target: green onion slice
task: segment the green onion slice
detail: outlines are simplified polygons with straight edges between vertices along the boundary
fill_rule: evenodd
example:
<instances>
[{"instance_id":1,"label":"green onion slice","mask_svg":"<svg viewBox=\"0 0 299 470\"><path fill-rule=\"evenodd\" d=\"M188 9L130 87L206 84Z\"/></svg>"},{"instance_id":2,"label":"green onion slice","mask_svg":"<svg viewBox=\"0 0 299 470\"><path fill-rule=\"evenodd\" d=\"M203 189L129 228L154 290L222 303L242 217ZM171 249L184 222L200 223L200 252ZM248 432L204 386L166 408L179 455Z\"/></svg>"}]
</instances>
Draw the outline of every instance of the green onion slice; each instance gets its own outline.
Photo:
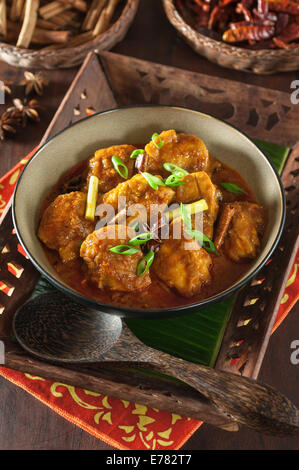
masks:
<instances>
[{"instance_id":1,"label":"green onion slice","mask_svg":"<svg viewBox=\"0 0 299 470\"><path fill-rule=\"evenodd\" d=\"M161 147L162 147L164 143L159 134L157 133L155 133L153 134L151 139L154 144L157 147L155 148L161 149ZM157 141L158 138L158 143Z\"/></svg>"},{"instance_id":2,"label":"green onion slice","mask_svg":"<svg viewBox=\"0 0 299 470\"><path fill-rule=\"evenodd\" d=\"M182 181L181 176L176 175L178 174L173 174L168 177L167 178L164 182L166 186L174 187L178 187L178 186L186 184L186 182Z\"/></svg>"},{"instance_id":3,"label":"green onion slice","mask_svg":"<svg viewBox=\"0 0 299 470\"><path fill-rule=\"evenodd\" d=\"M145 150L143 149L137 149L133 151L130 156L130 159L134 159L137 158L138 155L141 154L145 153Z\"/></svg>"},{"instance_id":4,"label":"green onion slice","mask_svg":"<svg viewBox=\"0 0 299 470\"><path fill-rule=\"evenodd\" d=\"M244 189L233 183L227 183L223 182L225 183L220 183L221 186L228 191L233 193L236 194L248 194Z\"/></svg>"},{"instance_id":5,"label":"green onion slice","mask_svg":"<svg viewBox=\"0 0 299 470\"><path fill-rule=\"evenodd\" d=\"M138 252L139 252L139 248L136 248L132 246L126 245L118 245L109 249L109 251L110 251L117 254L126 255L132 255Z\"/></svg>"},{"instance_id":6,"label":"green onion slice","mask_svg":"<svg viewBox=\"0 0 299 470\"><path fill-rule=\"evenodd\" d=\"M146 233L142 233L131 239L130 238L129 245L139 245L143 244L147 242L152 238L152 234L149 232L144 232Z\"/></svg>"},{"instance_id":7,"label":"green onion slice","mask_svg":"<svg viewBox=\"0 0 299 470\"><path fill-rule=\"evenodd\" d=\"M172 163L166 162L168 163L164 163L163 166L165 170L182 178L190 173L187 172L187 171L176 165Z\"/></svg>"},{"instance_id":8,"label":"green onion slice","mask_svg":"<svg viewBox=\"0 0 299 470\"><path fill-rule=\"evenodd\" d=\"M159 178L150 174L151 173L144 172L142 173L141 173L147 181L150 186L151 187L156 190L157 190L159 186L165 186L164 182Z\"/></svg>"},{"instance_id":9,"label":"green onion slice","mask_svg":"<svg viewBox=\"0 0 299 470\"><path fill-rule=\"evenodd\" d=\"M128 169L127 167L122 160L114 155L113 157L112 155L112 162L114 167L117 172L122 178L127 179L128 175Z\"/></svg>"},{"instance_id":10,"label":"green onion slice","mask_svg":"<svg viewBox=\"0 0 299 470\"><path fill-rule=\"evenodd\" d=\"M150 250L138 264L137 267L137 275L140 276L144 275L147 271L153 262L154 258L154 252Z\"/></svg>"},{"instance_id":11,"label":"green onion slice","mask_svg":"<svg viewBox=\"0 0 299 470\"><path fill-rule=\"evenodd\" d=\"M191 229L192 230L188 229L184 231L190 236L199 242L200 246L210 253L212 253L216 254L217 250L212 240L203 233L199 231Z\"/></svg>"}]
</instances>

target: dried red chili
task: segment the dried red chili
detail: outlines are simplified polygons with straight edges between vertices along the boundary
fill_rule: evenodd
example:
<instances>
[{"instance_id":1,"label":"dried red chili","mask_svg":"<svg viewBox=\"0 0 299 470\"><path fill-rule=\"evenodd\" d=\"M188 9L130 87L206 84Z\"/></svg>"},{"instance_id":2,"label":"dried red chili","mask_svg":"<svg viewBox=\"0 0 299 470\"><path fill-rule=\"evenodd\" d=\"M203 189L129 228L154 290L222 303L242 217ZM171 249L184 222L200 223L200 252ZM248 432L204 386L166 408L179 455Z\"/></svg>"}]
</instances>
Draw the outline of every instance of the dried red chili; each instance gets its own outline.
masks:
<instances>
[{"instance_id":1,"label":"dried red chili","mask_svg":"<svg viewBox=\"0 0 299 470\"><path fill-rule=\"evenodd\" d=\"M225 31L222 37L224 41L232 43L245 41L249 40L254 41L258 41L271 38L274 33L274 26L267 26L245 25L247 26L242 26L232 29Z\"/></svg>"}]
</instances>

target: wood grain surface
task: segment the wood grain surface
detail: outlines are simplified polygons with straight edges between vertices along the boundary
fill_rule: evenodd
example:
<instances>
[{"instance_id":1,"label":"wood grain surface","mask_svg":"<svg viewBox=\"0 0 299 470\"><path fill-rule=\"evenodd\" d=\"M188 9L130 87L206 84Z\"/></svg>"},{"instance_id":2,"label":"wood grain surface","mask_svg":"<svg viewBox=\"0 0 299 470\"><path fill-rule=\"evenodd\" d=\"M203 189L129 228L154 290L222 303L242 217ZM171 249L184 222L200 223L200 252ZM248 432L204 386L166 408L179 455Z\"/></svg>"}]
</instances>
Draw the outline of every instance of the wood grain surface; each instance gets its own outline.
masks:
<instances>
[{"instance_id":1,"label":"wood grain surface","mask_svg":"<svg viewBox=\"0 0 299 470\"><path fill-rule=\"evenodd\" d=\"M124 41L115 48L114 52L173 66L234 80L246 84L253 84L271 89L291 92L290 86L292 81L296 79L296 73L288 73L265 77L223 69L198 56L179 39L171 25L167 21L159 0L141 0L140 8L133 26ZM64 419L19 388L1 378L0 383L0 449L110 449L112 448ZM299 332L298 304L276 332L272 335L258 379L277 388L298 405L299 366L293 365L290 360L291 351L290 346L292 341L298 339ZM1 144L0 176L6 172L34 147L38 144L78 69L68 69L63 71L47 71L46 75L51 83L41 100L44 109L41 114L41 122L28 128L14 139L10 139ZM229 433L204 424L182 448L186 450L197 449L257 450L269 449L273 450L288 449L294 450L299 448L298 439L273 438L242 429L237 433ZM0 63L0 80L11 80L17 83L23 78L23 71ZM15 90L15 95L22 90L18 86ZM88 107L93 103L86 103Z\"/></svg>"}]
</instances>

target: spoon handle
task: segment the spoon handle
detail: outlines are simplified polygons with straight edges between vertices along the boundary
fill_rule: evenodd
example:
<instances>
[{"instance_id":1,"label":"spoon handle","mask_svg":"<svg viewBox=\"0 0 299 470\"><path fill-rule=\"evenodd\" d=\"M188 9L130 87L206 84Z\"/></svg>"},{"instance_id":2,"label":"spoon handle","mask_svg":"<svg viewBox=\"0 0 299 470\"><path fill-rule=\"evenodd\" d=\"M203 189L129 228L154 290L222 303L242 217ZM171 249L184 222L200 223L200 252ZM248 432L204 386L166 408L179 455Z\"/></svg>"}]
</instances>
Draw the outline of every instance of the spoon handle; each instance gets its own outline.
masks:
<instances>
[{"instance_id":1,"label":"spoon handle","mask_svg":"<svg viewBox=\"0 0 299 470\"><path fill-rule=\"evenodd\" d=\"M124 325L123 330L116 347L111 349L105 354L103 359L127 366L136 368L150 369L178 379L194 388L210 401L220 414L225 415L237 423L242 424L257 431L267 434L286 436L299 436L299 411L291 401L276 390L266 385L245 377L193 363L173 356L145 345Z\"/></svg>"},{"instance_id":2,"label":"spoon handle","mask_svg":"<svg viewBox=\"0 0 299 470\"><path fill-rule=\"evenodd\" d=\"M285 436L299 436L299 411L291 401L275 389L251 379L227 372L216 370L212 368L188 362L165 353L159 352L150 366L156 371L162 372L181 380L194 388L211 401L214 406L238 423L265 434Z\"/></svg>"}]
</instances>

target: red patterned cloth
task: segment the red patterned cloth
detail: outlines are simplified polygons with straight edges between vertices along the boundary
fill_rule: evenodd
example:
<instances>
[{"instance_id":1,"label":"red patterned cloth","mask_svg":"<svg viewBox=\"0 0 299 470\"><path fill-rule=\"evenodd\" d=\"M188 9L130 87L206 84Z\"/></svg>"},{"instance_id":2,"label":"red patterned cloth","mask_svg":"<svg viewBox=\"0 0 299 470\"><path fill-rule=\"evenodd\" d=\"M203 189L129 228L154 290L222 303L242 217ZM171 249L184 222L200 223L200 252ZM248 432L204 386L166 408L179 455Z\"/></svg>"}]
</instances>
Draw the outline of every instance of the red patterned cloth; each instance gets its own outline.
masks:
<instances>
[{"instance_id":1,"label":"red patterned cloth","mask_svg":"<svg viewBox=\"0 0 299 470\"><path fill-rule=\"evenodd\" d=\"M182 447L197 429L201 426L202 422L175 414L162 411L145 406L117 399L83 389L2 367L0 367L0 375L22 388L48 406L60 415L113 447L123 450L176 450ZM285 291L273 330L279 326L299 298L299 253L298 251ZM0 180L0 214L2 213L13 192L17 180L24 166L32 155L30 154L4 176Z\"/></svg>"}]
</instances>

